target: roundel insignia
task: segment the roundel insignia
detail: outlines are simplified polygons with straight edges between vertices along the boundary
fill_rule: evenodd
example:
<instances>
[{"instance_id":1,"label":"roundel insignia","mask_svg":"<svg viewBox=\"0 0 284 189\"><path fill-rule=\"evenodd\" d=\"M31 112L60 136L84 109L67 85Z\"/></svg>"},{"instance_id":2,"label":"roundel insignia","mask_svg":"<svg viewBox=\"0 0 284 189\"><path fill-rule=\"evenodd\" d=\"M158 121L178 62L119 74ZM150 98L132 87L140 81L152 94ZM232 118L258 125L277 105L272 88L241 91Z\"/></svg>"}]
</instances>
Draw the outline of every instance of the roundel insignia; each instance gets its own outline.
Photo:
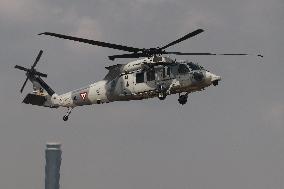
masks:
<instances>
[{"instance_id":1,"label":"roundel insignia","mask_svg":"<svg viewBox=\"0 0 284 189\"><path fill-rule=\"evenodd\" d=\"M82 92L84 93L80 93L80 95L83 101L84 100L85 100L87 96L87 92Z\"/></svg>"}]
</instances>

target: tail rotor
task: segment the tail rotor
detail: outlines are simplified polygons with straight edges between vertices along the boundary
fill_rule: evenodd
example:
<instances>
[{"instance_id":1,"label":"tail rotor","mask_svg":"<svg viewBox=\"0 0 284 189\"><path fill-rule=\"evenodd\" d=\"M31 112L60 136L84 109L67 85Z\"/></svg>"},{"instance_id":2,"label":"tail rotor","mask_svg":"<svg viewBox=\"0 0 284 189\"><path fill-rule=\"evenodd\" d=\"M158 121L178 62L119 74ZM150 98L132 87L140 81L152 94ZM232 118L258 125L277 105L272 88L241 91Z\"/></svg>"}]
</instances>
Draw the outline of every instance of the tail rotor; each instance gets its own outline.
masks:
<instances>
[{"instance_id":1,"label":"tail rotor","mask_svg":"<svg viewBox=\"0 0 284 189\"><path fill-rule=\"evenodd\" d=\"M21 88L20 92L22 93L25 87L27 82L29 79L34 77L35 76L44 77L46 78L47 76L48 75L37 71L35 68L35 67L39 61L43 53L43 52L41 49L34 63L31 67L30 69L17 65L16 64L14 68L25 71L26 73L27 78L26 79L22 87Z\"/></svg>"}]
</instances>

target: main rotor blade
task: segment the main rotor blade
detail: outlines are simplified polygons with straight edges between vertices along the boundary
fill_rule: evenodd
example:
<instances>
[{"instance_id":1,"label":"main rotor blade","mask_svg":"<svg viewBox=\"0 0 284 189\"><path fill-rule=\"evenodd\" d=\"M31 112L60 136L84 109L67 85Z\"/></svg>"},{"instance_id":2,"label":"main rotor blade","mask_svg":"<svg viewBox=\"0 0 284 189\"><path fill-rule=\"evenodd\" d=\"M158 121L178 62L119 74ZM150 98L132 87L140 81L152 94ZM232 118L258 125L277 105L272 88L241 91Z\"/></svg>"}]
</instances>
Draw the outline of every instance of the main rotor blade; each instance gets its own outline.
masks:
<instances>
[{"instance_id":1,"label":"main rotor blade","mask_svg":"<svg viewBox=\"0 0 284 189\"><path fill-rule=\"evenodd\" d=\"M35 75L42 76L40 77L45 77L46 79L47 76L48 75L37 71L33 74Z\"/></svg>"},{"instance_id":2,"label":"main rotor blade","mask_svg":"<svg viewBox=\"0 0 284 189\"><path fill-rule=\"evenodd\" d=\"M20 91L22 94L24 87L25 87L28 80L28 77L27 77Z\"/></svg>"},{"instance_id":3,"label":"main rotor blade","mask_svg":"<svg viewBox=\"0 0 284 189\"><path fill-rule=\"evenodd\" d=\"M30 70L21 66L15 65L14 68L25 71L26 71Z\"/></svg>"},{"instance_id":4,"label":"main rotor blade","mask_svg":"<svg viewBox=\"0 0 284 189\"><path fill-rule=\"evenodd\" d=\"M179 38L179 39L172 42L158 49L162 50L174 45L183 41L190 38L203 32L205 31L202 29L198 29L194 31L190 33L189 33L181 38Z\"/></svg>"},{"instance_id":5,"label":"main rotor blade","mask_svg":"<svg viewBox=\"0 0 284 189\"><path fill-rule=\"evenodd\" d=\"M34 63L31 68L32 70L34 68L40 59L43 53L43 52L41 49Z\"/></svg>"},{"instance_id":6,"label":"main rotor blade","mask_svg":"<svg viewBox=\"0 0 284 189\"><path fill-rule=\"evenodd\" d=\"M135 53L131 54L126 54L116 55L108 56L110 60L114 60L118 58L137 58L142 57L146 57L148 56L144 53Z\"/></svg>"},{"instance_id":7,"label":"main rotor blade","mask_svg":"<svg viewBox=\"0 0 284 189\"><path fill-rule=\"evenodd\" d=\"M55 37L70 40L85 43L98 46L110 48L119 50L131 52L136 52L144 50L142 49L137 48L121 45L120 45L109 43L98 41L92 40L76 37L70 36L59 34L49 32L45 32L38 35L46 35Z\"/></svg>"},{"instance_id":8,"label":"main rotor blade","mask_svg":"<svg viewBox=\"0 0 284 189\"><path fill-rule=\"evenodd\" d=\"M233 53L223 54L209 53L189 53L175 52L164 52L161 54L168 54L183 55L199 55L197 56L202 55L222 55L220 56L224 55L235 56L233 55L243 56L250 55L248 54L243 53L237 54L231 54Z\"/></svg>"}]
</instances>

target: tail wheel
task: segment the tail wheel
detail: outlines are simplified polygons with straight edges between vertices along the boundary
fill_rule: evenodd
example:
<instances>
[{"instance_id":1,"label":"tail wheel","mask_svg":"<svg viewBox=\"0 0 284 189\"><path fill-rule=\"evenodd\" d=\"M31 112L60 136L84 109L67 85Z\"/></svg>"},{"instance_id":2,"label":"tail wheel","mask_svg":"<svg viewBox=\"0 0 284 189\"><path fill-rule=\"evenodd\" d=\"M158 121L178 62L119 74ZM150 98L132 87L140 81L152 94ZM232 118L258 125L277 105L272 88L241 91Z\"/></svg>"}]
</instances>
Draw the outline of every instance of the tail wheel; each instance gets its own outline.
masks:
<instances>
[{"instance_id":1,"label":"tail wheel","mask_svg":"<svg viewBox=\"0 0 284 189\"><path fill-rule=\"evenodd\" d=\"M63 115L63 120L66 121L67 121L69 117L66 115L64 117Z\"/></svg>"}]
</instances>

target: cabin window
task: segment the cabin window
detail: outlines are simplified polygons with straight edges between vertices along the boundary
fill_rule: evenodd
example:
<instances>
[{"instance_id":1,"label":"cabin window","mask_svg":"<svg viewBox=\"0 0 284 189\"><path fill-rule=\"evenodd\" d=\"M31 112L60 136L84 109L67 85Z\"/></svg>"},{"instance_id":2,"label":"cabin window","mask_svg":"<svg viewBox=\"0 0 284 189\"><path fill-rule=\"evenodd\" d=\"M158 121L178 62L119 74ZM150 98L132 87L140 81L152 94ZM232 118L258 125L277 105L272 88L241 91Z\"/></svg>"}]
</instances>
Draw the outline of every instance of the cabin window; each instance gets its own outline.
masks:
<instances>
[{"instance_id":1,"label":"cabin window","mask_svg":"<svg viewBox=\"0 0 284 189\"><path fill-rule=\"evenodd\" d=\"M144 81L144 72L140 73L137 73L136 76L136 83L143 83Z\"/></svg>"},{"instance_id":2,"label":"cabin window","mask_svg":"<svg viewBox=\"0 0 284 189\"><path fill-rule=\"evenodd\" d=\"M170 76L171 72L171 68L169 67L167 67L167 75Z\"/></svg>"},{"instance_id":3,"label":"cabin window","mask_svg":"<svg viewBox=\"0 0 284 189\"><path fill-rule=\"evenodd\" d=\"M146 73L147 77L147 81L151 81L155 80L155 70L154 70L147 71L147 75Z\"/></svg>"},{"instance_id":4,"label":"cabin window","mask_svg":"<svg viewBox=\"0 0 284 189\"><path fill-rule=\"evenodd\" d=\"M180 64L178 70L179 73L184 74L189 72L189 68L185 65L184 64Z\"/></svg>"}]
</instances>

